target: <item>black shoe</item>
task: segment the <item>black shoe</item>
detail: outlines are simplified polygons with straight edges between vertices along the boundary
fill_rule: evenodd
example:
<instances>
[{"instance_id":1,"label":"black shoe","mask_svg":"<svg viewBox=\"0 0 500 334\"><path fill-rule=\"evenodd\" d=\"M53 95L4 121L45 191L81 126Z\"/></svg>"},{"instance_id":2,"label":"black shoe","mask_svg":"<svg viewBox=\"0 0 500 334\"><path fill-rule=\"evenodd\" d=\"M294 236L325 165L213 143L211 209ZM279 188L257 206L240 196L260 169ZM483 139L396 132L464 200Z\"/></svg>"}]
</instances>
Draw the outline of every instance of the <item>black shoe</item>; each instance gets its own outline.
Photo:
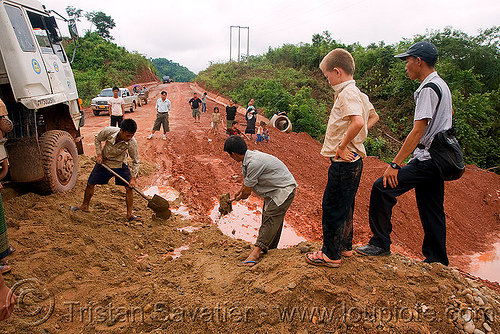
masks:
<instances>
[{"instance_id":1,"label":"black shoe","mask_svg":"<svg viewBox=\"0 0 500 334\"><path fill-rule=\"evenodd\" d=\"M367 244L356 249L357 252L363 255L374 256L383 256L390 255L391 253L390 248L385 248L387 249L382 248L369 244Z\"/></svg>"}]
</instances>

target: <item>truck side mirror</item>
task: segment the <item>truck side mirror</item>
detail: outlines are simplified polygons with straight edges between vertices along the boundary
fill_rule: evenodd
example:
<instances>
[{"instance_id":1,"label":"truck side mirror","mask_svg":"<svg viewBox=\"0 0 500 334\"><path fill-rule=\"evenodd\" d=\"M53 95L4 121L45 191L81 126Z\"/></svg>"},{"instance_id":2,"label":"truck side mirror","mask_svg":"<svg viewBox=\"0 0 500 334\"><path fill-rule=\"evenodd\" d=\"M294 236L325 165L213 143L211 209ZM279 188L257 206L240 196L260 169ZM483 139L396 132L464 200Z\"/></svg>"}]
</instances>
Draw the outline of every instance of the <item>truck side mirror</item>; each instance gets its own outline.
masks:
<instances>
[{"instance_id":1,"label":"truck side mirror","mask_svg":"<svg viewBox=\"0 0 500 334\"><path fill-rule=\"evenodd\" d=\"M62 41L63 40L61 36L60 32L55 19L53 16L49 16L51 17L43 17L48 33L51 42L53 43L57 43Z\"/></svg>"},{"instance_id":2,"label":"truck side mirror","mask_svg":"<svg viewBox=\"0 0 500 334\"><path fill-rule=\"evenodd\" d=\"M76 22L74 19L70 19L68 22L68 29L70 33L71 39L75 39L79 37L77 29Z\"/></svg>"}]
</instances>

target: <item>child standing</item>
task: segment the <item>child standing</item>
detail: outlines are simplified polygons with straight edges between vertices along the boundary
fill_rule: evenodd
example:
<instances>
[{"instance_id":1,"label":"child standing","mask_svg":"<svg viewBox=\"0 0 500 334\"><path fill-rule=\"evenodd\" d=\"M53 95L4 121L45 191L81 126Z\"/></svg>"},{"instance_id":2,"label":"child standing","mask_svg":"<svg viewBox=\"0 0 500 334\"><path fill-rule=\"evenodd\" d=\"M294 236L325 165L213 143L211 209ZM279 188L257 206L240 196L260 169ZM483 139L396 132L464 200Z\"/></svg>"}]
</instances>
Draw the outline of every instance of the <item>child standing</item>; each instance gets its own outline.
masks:
<instances>
[{"instance_id":1,"label":"child standing","mask_svg":"<svg viewBox=\"0 0 500 334\"><path fill-rule=\"evenodd\" d=\"M262 136L263 140L266 140L266 142L269 142L269 128L268 130L267 125L265 122L261 122L263 131L262 132Z\"/></svg>"},{"instance_id":2,"label":"child standing","mask_svg":"<svg viewBox=\"0 0 500 334\"><path fill-rule=\"evenodd\" d=\"M214 111L212 115L212 127L214 131L215 134L219 133L218 132L218 128L220 120L220 112L218 107L214 107Z\"/></svg>"},{"instance_id":3,"label":"child standing","mask_svg":"<svg viewBox=\"0 0 500 334\"><path fill-rule=\"evenodd\" d=\"M263 140L263 130L262 123L264 122L261 122L258 127L257 130L257 136L256 143L262 142Z\"/></svg>"},{"instance_id":4,"label":"child standing","mask_svg":"<svg viewBox=\"0 0 500 334\"><path fill-rule=\"evenodd\" d=\"M339 267L341 263L341 256L352 257L353 219L355 197L359 184L363 165L362 158L366 157L366 152L363 144L367 136L368 130L377 122L379 118L367 96L357 88L353 79L355 64L352 55L344 49L335 49L325 56L320 64L320 68L334 90L334 102L329 119L321 154L329 158L331 163L328 173L328 179L322 202L323 216L322 214L323 246L320 251L305 254L305 260L310 264L318 266Z\"/></svg>"}]
</instances>

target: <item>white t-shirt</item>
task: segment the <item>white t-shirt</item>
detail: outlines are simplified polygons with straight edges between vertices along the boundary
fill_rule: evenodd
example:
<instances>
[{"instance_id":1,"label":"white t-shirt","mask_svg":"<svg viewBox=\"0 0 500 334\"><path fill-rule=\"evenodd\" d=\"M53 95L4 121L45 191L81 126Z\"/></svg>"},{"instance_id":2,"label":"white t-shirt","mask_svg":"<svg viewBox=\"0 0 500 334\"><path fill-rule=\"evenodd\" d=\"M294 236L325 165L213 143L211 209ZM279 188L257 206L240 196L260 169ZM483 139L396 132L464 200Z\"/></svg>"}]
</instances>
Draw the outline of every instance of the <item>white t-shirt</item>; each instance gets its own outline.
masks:
<instances>
[{"instance_id":1,"label":"white t-shirt","mask_svg":"<svg viewBox=\"0 0 500 334\"><path fill-rule=\"evenodd\" d=\"M120 97L116 98L113 97L109 99L108 104L110 107L112 116L123 116L122 104L123 106L124 104L124 102L123 98Z\"/></svg>"}]
</instances>

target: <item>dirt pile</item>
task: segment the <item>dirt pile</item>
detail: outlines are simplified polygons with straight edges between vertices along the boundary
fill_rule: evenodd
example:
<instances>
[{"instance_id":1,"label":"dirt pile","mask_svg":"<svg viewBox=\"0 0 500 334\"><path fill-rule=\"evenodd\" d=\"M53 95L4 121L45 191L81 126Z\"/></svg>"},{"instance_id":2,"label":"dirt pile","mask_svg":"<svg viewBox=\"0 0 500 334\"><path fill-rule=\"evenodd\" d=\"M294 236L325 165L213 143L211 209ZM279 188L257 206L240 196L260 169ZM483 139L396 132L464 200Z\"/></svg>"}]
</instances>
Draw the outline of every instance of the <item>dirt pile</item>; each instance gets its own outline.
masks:
<instances>
[{"instance_id":1,"label":"dirt pile","mask_svg":"<svg viewBox=\"0 0 500 334\"><path fill-rule=\"evenodd\" d=\"M288 249L272 250L253 268L240 266L252 248L249 243L223 235L208 216L219 196L228 192L234 194L242 184L241 166L221 150L226 137L222 131L216 136L209 128L211 114L202 114L202 124L192 124L188 102L192 92L190 83L155 86L150 93L150 103L125 116L135 118L140 127L137 134L142 162L138 181L142 188L153 186L171 186L182 194L176 204L189 211L188 219L174 213L168 220L156 218L141 197L135 196L135 211L144 221L131 223L125 220L124 188L111 185L97 187L90 213L69 211L69 206L81 203L87 178L93 166L93 159L82 155L77 186L70 192L43 197L32 193L16 194L14 188L2 189L10 239L17 252L12 255L12 273L5 276L9 287L34 277L50 293L44 298L30 297L28 305L34 307L24 313L20 310L0 327L0 333L307 333L472 333L475 329L500 333L500 295L477 281L465 278L456 269L420 263L398 254L382 258L356 256L344 260L340 269L317 268L304 263L303 252L320 248L321 228L321 197L326 181L328 161L319 155L320 145L305 134L285 134L271 129L271 143L247 142L250 148L273 154L285 162L299 183L295 200L286 217L288 223L310 240ZM446 184L446 208L448 223L448 243L453 265L466 267L462 260L464 254L485 250L489 241L498 231L500 178L496 175L469 167L463 178ZM393 250L419 259L422 234L413 193L402 197L394 212ZM367 216L369 191L374 180L381 175L386 165L374 158L367 158L358 196L355 217L355 243L363 243L370 237ZM173 107L170 117L170 132L164 142L158 134L151 140L146 140L155 117L154 102L165 88ZM108 117L88 115L83 132L86 155L93 156L93 135L110 121ZM53 311L46 321L36 326L27 325L37 314L27 314L41 304L49 308L52 300ZM220 106L210 100L208 107Z\"/></svg>"}]
</instances>

